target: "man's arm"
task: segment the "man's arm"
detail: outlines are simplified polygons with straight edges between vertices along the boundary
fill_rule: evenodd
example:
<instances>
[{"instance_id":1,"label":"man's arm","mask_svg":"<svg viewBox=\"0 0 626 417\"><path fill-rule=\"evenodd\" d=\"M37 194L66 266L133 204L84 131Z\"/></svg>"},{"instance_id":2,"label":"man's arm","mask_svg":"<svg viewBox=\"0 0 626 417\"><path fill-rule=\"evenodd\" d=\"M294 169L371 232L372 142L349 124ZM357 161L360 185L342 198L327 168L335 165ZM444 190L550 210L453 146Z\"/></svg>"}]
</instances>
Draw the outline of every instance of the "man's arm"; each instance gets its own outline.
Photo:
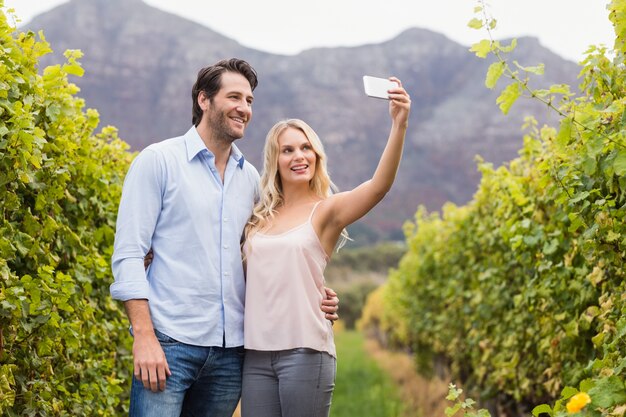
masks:
<instances>
[{"instance_id":1,"label":"man's arm","mask_svg":"<svg viewBox=\"0 0 626 417\"><path fill-rule=\"evenodd\" d=\"M165 390L166 378L171 374L165 355L161 346L156 337L152 323L149 308L148 301L144 299L133 299L124 302L126 311L132 326L134 340L133 343L133 353L134 375L138 380L141 380L145 388L155 392Z\"/></svg>"},{"instance_id":2,"label":"man's arm","mask_svg":"<svg viewBox=\"0 0 626 417\"><path fill-rule=\"evenodd\" d=\"M325 287L326 294L326 298L322 300L321 309L325 314L325 318L333 322L339 319L337 312L338 310L339 300L336 292L330 288Z\"/></svg>"},{"instance_id":3,"label":"man's arm","mask_svg":"<svg viewBox=\"0 0 626 417\"><path fill-rule=\"evenodd\" d=\"M134 337L133 345L134 375L143 382L146 389L157 391L165 389L165 380L170 373L164 353L155 335L148 303L150 291L143 260L151 245L151 241L162 206L162 172L158 157L155 152L143 150L134 160L125 180L117 218L115 242L112 260L112 269L115 281L111 286L111 294L113 298L124 302Z\"/></svg>"},{"instance_id":4,"label":"man's arm","mask_svg":"<svg viewBox=\"0 0 626 417\"><path fill-rule=\"evenodd\" d=\"M135 158L125 179L117 217L114 250L112 258L112 270L115 281L111 286L111 294L114 299L125 301L132 299L148 299L150 291L143 260L152 245L152 239L162 207L162 192L163 186L162 169L157 153L145 149Z\"/></svg>"},{"instance_id":5,"label":"man's arm","mask_svg":"<svg viewBox=\"0 0 626 417\"><path fill-rule=\"evenodd\" d=\"M325 287L326 294L326 298L322 300L321 309L325 314L325 318L333 322L339 319L339 317L337 313L338 311L339 300L336 292L330 288ZM153 253L151 248L144 258L144 265L146 269L148 268L151 263L153 259ZM245 266L244 269L245 272Z\"/></svg>"}]
</instances>

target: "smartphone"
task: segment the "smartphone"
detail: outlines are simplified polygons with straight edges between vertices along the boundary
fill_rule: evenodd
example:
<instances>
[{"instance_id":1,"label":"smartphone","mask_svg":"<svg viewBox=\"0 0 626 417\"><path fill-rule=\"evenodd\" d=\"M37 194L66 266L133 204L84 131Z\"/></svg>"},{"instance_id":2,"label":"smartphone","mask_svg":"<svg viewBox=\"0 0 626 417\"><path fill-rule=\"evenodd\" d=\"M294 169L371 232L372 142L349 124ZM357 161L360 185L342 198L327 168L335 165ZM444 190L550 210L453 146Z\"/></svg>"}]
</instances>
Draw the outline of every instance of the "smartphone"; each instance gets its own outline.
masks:
<instances>
[{"instance_id":1,"label":"smartphone","mask_svg":"<svg viewBox=\"0 0 626 417\"><path fill-rule=\"evenodd\" d=\"M390 89L399 87L397 83L384 78L380 78L366 75L367 76L363 76L364 89L366 94L370 97L380 98L385 99L389 99L389 94L387 91Z\"/></svg>"}]
</instances>

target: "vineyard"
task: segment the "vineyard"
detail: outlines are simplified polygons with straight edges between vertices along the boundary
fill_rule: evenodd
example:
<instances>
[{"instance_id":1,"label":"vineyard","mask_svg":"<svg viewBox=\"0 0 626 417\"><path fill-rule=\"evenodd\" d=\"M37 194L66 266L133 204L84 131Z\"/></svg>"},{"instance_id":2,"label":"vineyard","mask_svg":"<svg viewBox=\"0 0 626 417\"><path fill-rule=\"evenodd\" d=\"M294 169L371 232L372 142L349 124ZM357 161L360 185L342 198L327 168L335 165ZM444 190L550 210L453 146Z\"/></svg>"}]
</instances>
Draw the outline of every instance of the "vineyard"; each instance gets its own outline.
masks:
<instances>
[{"instance_id":1,"label":"vineyard","mask_svg":"<svg viewBox=\"0 0 626 417\"><path fill-rule=\"evenodd\" d=\"M523 65L506 59L517 44L504 45L490 38L473 45L475 55L492 61L485 79L486 88L502 88L497 104L504 114L514 110L517 99L540 100L561 118L558 126L540 126L532 118L527 119L520 156L501 168L479 161L482 179L472 201L464 207L445 205L440 213L429 213L421 207L405 228L407 249L385 284L369 295L358 326L390 347L411 351L421 374L445 371L494 416L549 415L625 416L626 412L626 220L626 0L612 0L608 5L616 36L614 48L591 47L580 67L580 86L554 85L539 89L542 64ZM98 112L87 108L67 75L81 76L80 51L66 51L66 63L41 69L37 61L51 50L43 35L17 31L11 14L0 13L0 265L0 414L8 416L123 415L127 410L131 341L123 308L109 297L111 257L117 209L123 179L133 156L112 126L98 129ZM470 25L490 35L496 24L480 1ZM455 387L450 387L450 414L472 406ZM383 382L376 382L378 395L390 398L382 407L396 413L401 408ZM372 284L351 289L356 305ZM345 255L342 268L359 263ZM357 317L355 310L347 308L350 326ZM397 254L397 247L387 247L388 254Z\"/></svg>"},{"instance_id":2,"label":"vineyard","mask_svg":"<svg viewBox=\"0 0 626 417\"><path fill-rule=\"evenodd\" d=\"M95 110L85 110L83 100L76 97L78 87L68 82L67 74L82 75L79 51L66 51L67 64L47 68L39 75L38 58L51 51L42 34L16 32L4 13L0 14L0 200L0 412L3 416L34 415L120 415L129 372L127 361L130 339L122 307L111 300L108 289L111 281L110 263L117 206L121 193L121 185L132 155L127 150L127 145L117 138L115 129L106 127L96 134L98 115Z\"/></svg>"},{"instance_id":3,"label":"vineyard","mask_svg":"<svg viewBox=\"0 0 626 417\"><path fill-rule=\"evenodd\" d=\"M473 394L493 410L509 415L564 414L567 401L581 390L591 401L584 410L589 416L610 415L623 416L626 410L625 370L626 366L626 287L624 263L626 255L626 73L624 69L626 30L626 1L613 1L609 5L616 35L615 50L592 46L581 66L579 95L566 85L554 85L544 89L530 88L535 78L542 73L542 65L526 67L505 58L516 44L503 45L488 38L471 48L480 57L493 59L484 83L490 88L507 81L497 102L504 113L513 111L515 101L524 98L539 100L562 118L558 127L540 126L531 118L526 121L523 147L516 159L498 169L483 161L478 164L483 177L472 201L464 207L446 205L440 213L428 213L420 207L414 221L405 225L408 250L383 288L370 296L360 325L391 345L411 348L423 373L442 365ZM481 6L476 9L478 16L469 25L489 31L496 25Z\"/></svg>"}]
</instances>

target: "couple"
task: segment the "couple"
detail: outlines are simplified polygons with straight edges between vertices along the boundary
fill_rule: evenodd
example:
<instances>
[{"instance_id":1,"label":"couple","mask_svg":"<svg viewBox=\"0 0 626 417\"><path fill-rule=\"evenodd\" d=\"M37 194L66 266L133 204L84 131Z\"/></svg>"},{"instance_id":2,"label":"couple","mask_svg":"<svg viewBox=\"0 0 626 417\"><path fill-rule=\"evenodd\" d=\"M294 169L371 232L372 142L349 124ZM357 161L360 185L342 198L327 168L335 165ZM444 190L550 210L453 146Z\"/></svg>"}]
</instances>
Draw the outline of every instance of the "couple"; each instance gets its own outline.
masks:
<instances>
[{"instance_id":1,"label":"couple","mask_svg":"<svg viewBox=\"0 0 626 417\"><path fill-rule=\"evenodd\" d=\"M324 287L323 271L345 227L362 217L384 197L394 180L401 157L410 108L410 97L400 85L390 91L389 111L392 121L390 136L373 178L350 191L332 195L323 146L315 133L305 122L294 119L278 122L267 135L262 178L232 142L242 137L252 115L253 91L257 84L256 72L247 62L232 58L202 69L192 90L193 126L185 135L148 146L135 158L127 175L120 204L112 265L115 281L111 287L112 297L124 301L134 338L133 347L134 369L130 409L130 416L231 416L241 395L243 417L288 416L328 416L335 377L335 351L330 321L336 319L337 299L333 291ZM144 257L151 247L155 253L147 273L144 268ZM243 263L239 244L244 236Z\"/></svg>"}]
</instances>

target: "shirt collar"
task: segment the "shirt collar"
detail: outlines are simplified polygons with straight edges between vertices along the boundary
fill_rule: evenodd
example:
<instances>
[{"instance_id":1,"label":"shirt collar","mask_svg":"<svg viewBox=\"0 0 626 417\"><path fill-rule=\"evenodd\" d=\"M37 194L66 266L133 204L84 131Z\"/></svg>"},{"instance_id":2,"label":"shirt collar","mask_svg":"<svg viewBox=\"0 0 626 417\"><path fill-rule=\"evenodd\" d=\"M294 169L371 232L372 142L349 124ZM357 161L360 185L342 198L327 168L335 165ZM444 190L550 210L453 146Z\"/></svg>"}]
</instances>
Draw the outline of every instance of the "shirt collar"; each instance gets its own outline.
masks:
<instances>
[{"instance_id":1,"label":"shirt collar","mask_svg":"<svg viewBox=\"0 0 626 417\"><path fill-rule=\"evenodd\" d=\"M184 136L184 139L186 147L188 161L190 161L201 152L206 150L209 154L213 155L207 148L197 131L195 126L192 126ZM242 169L245 161L244 156L235 144L231 144L231 150L230 157L236 161L239 168Z\"/></svg>"},{"instance_id":2,"label":"shirt collar","mask_svg":"<svg viewBox=\"0 0 626 417\"><path fill-rule=\"evenodd\" d=\"M236 161L239 168L242 169L244 164L245 160L244 156L235 144L231 144L231 158L232 158Z\"/></svg>"}]
</instances>

